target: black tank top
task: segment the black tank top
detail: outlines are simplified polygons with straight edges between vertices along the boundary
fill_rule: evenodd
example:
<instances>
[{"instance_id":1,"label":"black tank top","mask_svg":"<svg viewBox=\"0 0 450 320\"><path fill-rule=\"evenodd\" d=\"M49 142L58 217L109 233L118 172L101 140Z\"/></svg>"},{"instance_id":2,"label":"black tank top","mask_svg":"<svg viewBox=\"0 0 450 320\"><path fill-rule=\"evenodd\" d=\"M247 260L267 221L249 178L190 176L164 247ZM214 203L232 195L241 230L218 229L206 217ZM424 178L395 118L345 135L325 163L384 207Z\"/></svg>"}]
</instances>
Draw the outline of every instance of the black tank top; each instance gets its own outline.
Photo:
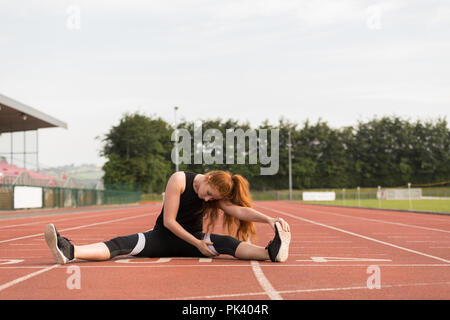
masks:
<instances>
[{"instance_id":1,"label":"black tank top","mask_svg":"<svg viewBox=\"0 0 450 320\"><path fill-rule=\"evenodd\" d=\"M185 230L191 233L198 232L202 232L203 212L202 212L204 201L198 197L197 193L194 191L193 184L194 179L197 174L198 173L188 172L185 171L186 181L186 186L184 192L181 194L180 199L179 207L177 215L176 220ZM157 219L154 229L170 231L163 225L164 205L160 214Z\"/></svg>"}]
</instances>

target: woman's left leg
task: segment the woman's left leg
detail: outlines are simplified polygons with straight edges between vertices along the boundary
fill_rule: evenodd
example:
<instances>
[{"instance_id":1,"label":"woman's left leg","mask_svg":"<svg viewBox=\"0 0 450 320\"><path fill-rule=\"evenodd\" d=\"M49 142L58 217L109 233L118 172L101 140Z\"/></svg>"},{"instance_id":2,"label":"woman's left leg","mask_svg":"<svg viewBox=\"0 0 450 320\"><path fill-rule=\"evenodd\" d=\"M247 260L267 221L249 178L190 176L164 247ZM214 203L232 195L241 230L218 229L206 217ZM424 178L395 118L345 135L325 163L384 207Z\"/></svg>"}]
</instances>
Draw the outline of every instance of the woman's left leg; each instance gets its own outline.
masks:
<instances>
[{"instance_id":1,"label":"woman's left leg","mask_svg":"<svg viewBox=\"0 0 450 320\"><path fill-rule=\"evenodd\" d=\"M257 246L248 242L243 242L229 236L220 236L212 234L206 240L213 242L213 246L218 253L223 253L230 254L239 259L252 260L270 260L274 262L283 262L287 260L288 256L290 240L291 236L289 231L284 230L279 222L275 222L275 236L264 249L264 247Z\"/></svg>"},{"instance_id":2,"label":"woman's left leg","mask_svg":"<svg viewBox=\"0 0 450 320\"><path fill-rule=\"evenodd\" d=\"M210 249L220 254L228 254L233 256L239 259L248 260L266 260L270 259L268 252L264 247L261 247L248 242L244 242L230 236L221 235L215 234L206 234L205 237L206 240L213 242L213 244Z\"/></svg>"},{"instance_id":3,"label":"woman's left leg","mask_svg":"<svg viewBox=\"0 0 450 320\"><path fill-rule=\"evenodd\" d=\"M263 247L257 246L251 243L247 242L241 242L237 248L236 247L235 257L239 259L250 260L268 260L270 259L269 255L268 250Z\"/></svg>"}]
</instances>

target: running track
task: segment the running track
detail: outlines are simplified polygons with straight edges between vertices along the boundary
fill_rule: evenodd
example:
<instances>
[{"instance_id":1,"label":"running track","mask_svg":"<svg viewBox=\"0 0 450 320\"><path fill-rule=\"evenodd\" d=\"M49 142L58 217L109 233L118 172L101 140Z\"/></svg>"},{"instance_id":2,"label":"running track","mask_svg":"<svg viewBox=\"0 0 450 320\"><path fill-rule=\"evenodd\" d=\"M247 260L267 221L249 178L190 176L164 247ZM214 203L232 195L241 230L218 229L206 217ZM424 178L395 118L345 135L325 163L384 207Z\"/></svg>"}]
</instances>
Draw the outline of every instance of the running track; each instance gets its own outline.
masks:
<instances>
[{"instance_id":1,"label":"running track","mask_svg":"<svg viewBox=\"0 0 450 320\"><path fill-rule=\"evenodd\" d=\"M199 299L253 300L346 299L450 299L450 216L295 204L285 201L267 201L254 203L256 209L268 215L283 217L291 225L292 237L289 260L283 263L240 261L226 255L213 259L183 258L150 259L146 258L118 257L110 261L100 262L79 261L61 266L55 264L43 238L45 224L54 223L61 234L78 244L87 244L151 229L161 209L161 204L117 207L85 208L31 212L0 213L0 300L34 299L96 299L146 300ZM268 225L257 224L259 246L265 246L273 237L273 232Z\"/></svg>"}]
</instances>

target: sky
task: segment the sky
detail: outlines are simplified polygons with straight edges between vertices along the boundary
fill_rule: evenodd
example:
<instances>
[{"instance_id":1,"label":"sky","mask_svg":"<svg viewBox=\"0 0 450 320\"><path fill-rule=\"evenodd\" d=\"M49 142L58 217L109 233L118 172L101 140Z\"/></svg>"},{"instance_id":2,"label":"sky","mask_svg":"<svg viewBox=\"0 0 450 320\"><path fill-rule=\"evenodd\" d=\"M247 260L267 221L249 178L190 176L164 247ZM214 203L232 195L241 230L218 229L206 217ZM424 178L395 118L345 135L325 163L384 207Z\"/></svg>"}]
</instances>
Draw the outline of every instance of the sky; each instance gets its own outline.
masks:
<instances>
[{"instance_id":1,"label":"sky","mask_svg":"<svg viewBox=\"0 0 450 320\"><path fill-rule=\"evenodd\" d=\"M0 93L30 106L67 123L68 129L56 128L39 130L39 162L41 167L89 164L101 165L107 160L100 157L101 139L120 119L127 112L139 112L164 119L171 124L174 120L174 106L178 106L177 118L190 121L220 118L231 118L257 126L265 120L275 125L281 117L300 124L307 120L314 122L321 119L333 127L354 125L358 122L384 116L398 116L415 121L450 117L450 0L401 0L379 1L333 0L149 0L145 1L91 0L0 0ZM7 149L9 139L4 135L0 139L0 148ZM14 136L15 140L22 141L21 136Z\"/></svg>"}]
</instances>

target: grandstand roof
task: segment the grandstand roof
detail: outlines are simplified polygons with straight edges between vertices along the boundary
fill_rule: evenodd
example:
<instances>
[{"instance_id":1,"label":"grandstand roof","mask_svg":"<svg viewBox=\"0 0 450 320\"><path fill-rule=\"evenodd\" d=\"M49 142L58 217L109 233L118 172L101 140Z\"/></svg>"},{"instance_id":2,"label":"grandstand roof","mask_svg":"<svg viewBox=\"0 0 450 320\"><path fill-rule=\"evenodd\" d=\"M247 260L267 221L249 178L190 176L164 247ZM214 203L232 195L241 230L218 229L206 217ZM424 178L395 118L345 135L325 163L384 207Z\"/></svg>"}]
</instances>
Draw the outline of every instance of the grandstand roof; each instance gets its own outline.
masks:
<instances>
[{"instance_id":1,"label":"grandstand roof","mask_svg":"<svg viewBox=\"0 0 450 320\"><path fill-rule=\"evenodd\" d=\"M0 94L0 133L22 131L35 130L43 128L58 127L67 129L67 124L64 122L52 117L33 108L22 103Z\"/></svg>"}]
</instances>

